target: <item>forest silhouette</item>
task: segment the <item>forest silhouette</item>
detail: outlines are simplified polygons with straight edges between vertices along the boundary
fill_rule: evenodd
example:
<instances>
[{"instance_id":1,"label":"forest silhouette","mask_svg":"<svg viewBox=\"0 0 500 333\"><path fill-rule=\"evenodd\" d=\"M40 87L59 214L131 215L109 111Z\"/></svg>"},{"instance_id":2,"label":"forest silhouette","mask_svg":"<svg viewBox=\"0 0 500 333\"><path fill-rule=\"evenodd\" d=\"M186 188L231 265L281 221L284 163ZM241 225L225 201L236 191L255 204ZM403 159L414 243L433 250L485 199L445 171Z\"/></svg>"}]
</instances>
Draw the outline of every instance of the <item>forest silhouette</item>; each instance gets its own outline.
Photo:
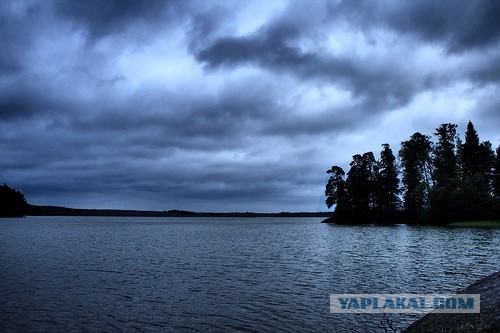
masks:
<instances>
[{"instance_id":1,"label":"forest silhouette","mask_svg":"<svg viewBox=\"0 0 500 333\"><path fill-rule=\"evenodd\" d=\"M335 165L326 172L330 175L325 191L327 208L335 207L333 216L326 221L345 224L388 223L446 224L451 222L492 219L500 219L500 145L494 153L490 141L481 142L473 124L469 120L463 141L457 133L457 125L448 123L440 125L434 134L435 142L431 136L416 132L406 141L402 141L397 160L388 144L383 144L379 159L375 159L373 152L354 155L347 173L340 167Z\"/></svg>"},{"instance_id":2,"label":"forest silhouette","mask_svg":"<svg viewBox=\"0 0 500 333\"><path fill-rule=\"evenodd\" d=\"M27 202L23 194L15 189L10 187L6 184L0 186L0 217L21 217L25 215L27 210Z\"/></svg>"}]
</instances>

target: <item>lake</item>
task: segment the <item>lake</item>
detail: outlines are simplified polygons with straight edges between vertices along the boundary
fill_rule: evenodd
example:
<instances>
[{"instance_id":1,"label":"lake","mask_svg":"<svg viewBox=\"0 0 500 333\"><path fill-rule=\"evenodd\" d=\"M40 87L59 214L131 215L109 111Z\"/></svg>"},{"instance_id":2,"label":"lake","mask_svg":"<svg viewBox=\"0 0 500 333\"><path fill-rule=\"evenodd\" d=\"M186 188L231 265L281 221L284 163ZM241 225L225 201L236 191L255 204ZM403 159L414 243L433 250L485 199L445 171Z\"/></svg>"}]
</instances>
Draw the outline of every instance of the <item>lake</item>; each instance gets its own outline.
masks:
<instances>
[{"instance_id":1,"label":"lake","mask_svg":"<svg viewBox=\"0 0 500 333\"><path fill-rule=\"evenodd\" d=\"M333 293L438 293L452 292L499 270L500 228L458 228L405 226L340 226L320 223L321 218L151 218L107 217L29 217L21 219L0 219L0 332L161 332L305 332L318 331L347 332L384 331L379 326L380 314L329 314L329 295ZM415 315L396 315L390 315L397 327L405 326L415 319Z\"/></svg>"}]
</instances>

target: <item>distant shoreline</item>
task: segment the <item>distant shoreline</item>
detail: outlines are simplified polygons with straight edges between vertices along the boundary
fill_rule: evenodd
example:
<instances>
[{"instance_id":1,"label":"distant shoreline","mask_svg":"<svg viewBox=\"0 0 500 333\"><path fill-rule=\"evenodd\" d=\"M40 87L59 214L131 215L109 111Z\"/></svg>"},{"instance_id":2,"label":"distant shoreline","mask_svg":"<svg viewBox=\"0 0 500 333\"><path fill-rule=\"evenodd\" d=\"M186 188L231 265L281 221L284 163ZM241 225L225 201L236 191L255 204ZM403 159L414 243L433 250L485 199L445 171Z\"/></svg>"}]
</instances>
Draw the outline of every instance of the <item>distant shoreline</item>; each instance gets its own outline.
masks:
<instances>
[{"instance_id":1,"label":"distant shoreline","mask_svg":"<svg viewBox=\"0 0 500 333\"><path fill-rule=\"evenodd\" d=\"M221 212L196 212L180 210L156 211L126 210L102 209L79 209L55 206L43 206L29 205L26 216L100 216L133 217L245 217L249 218L262 217L329 217L333 214L330 212L291 212L269 213L241 212L219 213Z\"/></svg>"}]
</instances>

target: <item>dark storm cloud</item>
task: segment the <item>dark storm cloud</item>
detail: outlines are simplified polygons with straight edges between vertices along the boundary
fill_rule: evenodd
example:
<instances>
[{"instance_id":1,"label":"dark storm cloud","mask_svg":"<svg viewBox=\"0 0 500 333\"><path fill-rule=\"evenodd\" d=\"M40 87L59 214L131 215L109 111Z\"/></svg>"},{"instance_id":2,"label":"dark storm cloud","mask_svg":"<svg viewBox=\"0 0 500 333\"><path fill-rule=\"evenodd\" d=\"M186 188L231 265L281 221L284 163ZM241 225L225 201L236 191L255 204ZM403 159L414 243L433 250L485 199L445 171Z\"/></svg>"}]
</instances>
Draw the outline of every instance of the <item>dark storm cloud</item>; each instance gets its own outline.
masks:
<instances>
[{"instance_id":1,"label":"dark storm cloud","mask_svg":"<svg viewBox=\"0 0 500 333\"><path fill-rule=\"evenodd\" d=\"M364 124L359 121L360 117L364 117L365 123L371 119L370 114L364 115L365 106L357 104L351 107L330 108L311 114L292 115L285 113L280 114L275 121L265 123L262 128L261 133L266 135L287 137L304 136L314 138L320 136L333 133L341 133L347 130L353 130Z\"/></svg>"},{"instance_id":2,"label":"dark storm cloud","mask_svg":"<svg viewBox=\"0 0 500 333\"><path fill-rule=\"evenodd\" d=\"M41 98L37 93L31 94L29 101L26 98L25 91L22 95L20 94L2 92L0 95L0 119L8 121L18 118L22 118L29 117L36 113L40 108L45 108L50 106L50 104L45 98Z\"/></svg>"},{"instance_id":3,"label":"dark storm cloud","mask_svg":"<svg viewBox=\"0 0 500 333\"><path fill-rule=\"evenodd\" d=\"M0 122L5 121L10 122L30 118L34 116L44 114L47 116L70 110L71 106L64 97L44 89L43 85L24 84L20 83L7 85L0 90Z\"/></svg>"},{"instance_id":4,"label":"dark storm cloud","mask_svg":"<svg viewBox=\"0 0 500 333\"><path fill-rule=\"evenodd\" d=\"M472 59L469 65L466 69L468 77L472 80L480 84L488 84L493 83L500 82L500 55L497 51L492 53L484 53L480 56L476 57L476 59Z\"/></svg>"},{"instance_id":5,"label":"dark storm cloud","mask_svg":"<svg viewBox=\"0 0 500 333\"><path fill-rule=\"evenodd\" d=\"M71 119L71 129L83 133L95 133L107 136L112 133L118 134L127 132L127 142L132 145L148 146L152 148L175 148L201 150L215 150L239 146L246 140L248 136L254 134L263 124L273 120L276 106L273 98L277 93L276 89L266 84L255 85L251 77L247 80L232 83L220 92L213 94L202 94L192 95L188 92L175 92L159 89L150 89L137 92L131 96L124 96L127 100L126 106L113 106Z\"/></svg>"},{"instance_id":6,"label":"dark storm cloud","mask_svg":"<svg viewBox=\"0 0 500 333\"><path fill-rule=\"evenodd\" d=\"M11 9L12 3L11 1L6 1L4 2L0 2L0 39L2 43L2 47L0 49L0 73L2 76L7 75L13 75L22 71L24 67L22 59L27 52L32 39L31 28L26 21L29 18L33 19L34 14L32 9L21 10L21 13L13 14Z\"/></svg>"},{"instance_id":7,"label":"dark storm cloud","mask_svg":"<svg viewBox=\"0 0 500 333\"><path fill-rule=\"evenodd\" d=\"M179 209L214 211L254 210L267 211L316 209L323 192L325 171L333 163L348 163L347 159L362 149L377 149L386 139L398 143L411 133L398 133L413 117L432 130L438 123L428 124L430 114L438 118L443 106L447 120L456 104L462 114L486 119L482 128L496 134L499 99L494 93L500 79L498 3L493 1L338 1L247 2L243 1L62 1L0 1L0 152L0 179L24 191L32 203L86 207L144 209ZM383 120L390 124L375 133Z\"/></svg>"},{"instance_id":8,"label":"dark storm cloud","mask_svg":"<svg viewBox=\"0 0 500 333\"><path fill-rule=\"evenodd\" d=\"M463 1L446 0L442 1L417 0L392 4L379 10L387 9L382 18L388 26L400 32L414 34L420 38L427 41L442 43L449 52L461 52L492 47L497 47L500 40L500 26L499 22L500 12L500 2L493 0Z\"/></svg>"},{"instance_id":9,"label":"dark storm cloud","mask_svg":"<svg viewBox=\"0 0 500 333\"><path fill-rule=\"evenodd\" d=\"M378 27L388 28L398 33L412 35L425 42L437 43L449 52L454 53L498 46L500 39L500 26L497 21L500 16L500 4L494 0L460 1L448 0L438 1L426 0L404 1L342 1L338 4L326 3L328 14L331 19L343 21L367 32L371 29Z\"/></svg>"},{"instance_id":10,"label":"dark storm cloud","mask_svg":"<svg viewBox=\"0 0 500 333\"><path fill-rule=\"evenodd\" d=\"M308 22L303 20L304 12L298 12L294 5L289 5L290 9L253 33L245 36L222 36L206 47L194 51L197 59L211 69L228 68L244 64L253 64L269 69L288 73L307 80L320 78L348 89L356 96L366 99L366 106L374 111L406 105L416 93L433 87L432 82L438 85L443 84L449 78L431 75L421 78L403 69L406 64L404 59L389 58L382 62L373 61L369 56L358 56L354 54L333 55L320 50L308 51L300 48L300 39L316 39L326 25L341 21L351 25L354 30L360 29L366 31L377 27L390 29L399 33L414 35L423 40L441 45L450 52L469 51L490 47L498 47L500 25L498 21L500 14L500 3L493 1L461 2L451 1L372 2L365 1L344 1L335 6L325 1L324 10L319 16L311 16ZM469 78L481 80L480 69ZM491 71L484 71L485 77L491 77Z\"/></svg>"},{"instance_id":11,"label":"dark storm cloud","mask_svg":"<svg viewBox=\"0 0 500 333\"><path fill-rule=\"evenodd\" d=\"M7 144L1 148L10 151L0 163L2 170L16 169L22 179L9 178L12 182L20 181L25 182L23 189L43 202L48 195L51 200L63 200L69 205L79 205L83 202L101 208L109 207L109 199L119 195L141 193L141 198L147 198L153 202L161 201L154 208L174 208L191 209L195 203L207 211L211 208L200 204L208 199L218 201L228 209L237 210L236 205L242 207L256 200L269 203L269 207L279 201L279 197L289 197L280 191L283 186L288 187L292 178L299 177L303 182L311 178L306 176L310 168L303 165L298 169L293 159L287 159L288 164L283 166L253 158L246 158L238 160L218 158L214 147L209 151L201 144L195 145L196 138L189 136L180 137L189 142L179 142L172 146L171 140L179 140L177 136L170 136L166 133L161 134L147 126L130 132L126 126L123 131L88 128L84 136L79 131L61 126L40 126L34 131L30 128L33 123L19 130L24 139L9 142L3 137L1 142ZM104 204L92 201L95 196L108 197ZM229 135L225 139L229 147L235 138ZM223 142L219 142L219 151L224 148ZM191 155L184 152L197 148ZM127 207L125 201L118 207ZM151 148L146 145L157 145Z\"/></svg>"},{"instance_id":12,"label":"dark storm cloud","mask_svg":"<svg viewBox=\"0 0 500 333\"><path fill-rule=\"evenodd\" d=\"M271 38L257 36L249 38L234 38L228 37L220 39L208 48L197 53L197 59L208 64L212 68L217 68L223 66L233 66L243 63L253 63L274 70L283 71L307 80L320 79L335 83L352 91L356 97L366 98L366 103L376 111L383 107L396 107L406 104L417 90L421 88L418 83L412 82L412 78L406 77L404 73L397 72L398 68L391 67L392 63L386 63L379 67L374 66L365 59L356 59L352 56L332 57L302 51L296 47L288 46L285 41L281 41Z\"/></svg>"},{"instance_id":13,"label":"dark storm cloud","mask_svg":"<svg viewBox=\"0 0 500 333\"><path fill-rule=\"evenodd\" d=\"M132 28L136 29L141 25L146 29L158 28L181 19L189 5L190 1L186 0L150 0L146 1L126 0L112 0L102 1L98 0L80 1L74 1L58 0L54 2L57 12L77 23L89 32L91 39L98 39L109 35L120 34L127 31ZM152 34L155 32L150 30L148 33Z\"/></svg>"}]
</instances>

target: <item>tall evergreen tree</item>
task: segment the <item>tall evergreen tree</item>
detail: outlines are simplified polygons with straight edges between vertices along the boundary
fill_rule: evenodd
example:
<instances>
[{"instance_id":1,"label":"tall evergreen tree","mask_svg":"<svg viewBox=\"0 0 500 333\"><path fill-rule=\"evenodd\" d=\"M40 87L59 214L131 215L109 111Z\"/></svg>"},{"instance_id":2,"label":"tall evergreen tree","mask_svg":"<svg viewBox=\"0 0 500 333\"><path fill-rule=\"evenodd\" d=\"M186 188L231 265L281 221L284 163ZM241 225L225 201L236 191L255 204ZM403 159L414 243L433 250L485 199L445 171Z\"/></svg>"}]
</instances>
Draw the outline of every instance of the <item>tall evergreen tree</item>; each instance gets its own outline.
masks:
<instances>
[{"instance_id":1,"label":"tall evergreen tree","mask_svg":"<svg viewBox=\"0 0 500 333\"><path fill-rule=\"evenodd\" d=\"M344 178L345 174L344 170L340 167L336 166L331 166L333 167L326 172L331 175L325 188L326 204L329 209L336 204L336 208L338 208L344 204L346 204L346 189L345 182Z\"/></svg>"},{"instance_id":2,"label":"tall evergreen tree","mask_svg":"<svg viewBox=\"0 0 500 333\"><path fill-rule=\"evenodd\" d=\"M383 221L392 221L400 206L400 200L399 196L400 192L399 185L398 171L395 157L388 143L382 145L383 148L380 154L380 159L378 163L378 175L376 183L377 203L377 210L379 211L380 217Z\"/></svg>"},{"instance_id":3,"label":"tall evergreen tree","mask_svg":"<svg viewBox=\"0 0 500 333\"><path fill-rule=\"evenodd\" d=\"M416 132L411 136L409 140L401 143L401 148L398 154L402 165L402 177L403 205L407 218L414 220L418 218L424 208L427 204L427 192L433 177L433 167L431 157L432 147L432 143L429 136Z\"/></svg>"},{"instance_id":4,"label":"tall evergreen tree","mask_svg":"<svg viewBox=\"0 0 500 333\"><path fill-rule=\"evenodd\" d=\"M495 158L495 154L493 150L492 145L489 141L485 141L480 143L478 151L477 162L477 172L484 177L488 184L489 192L491 194L493 190L493 178L492 180L493 174L493 170Z\"/></svg>"},{"instance_id":5,"label":"tall evergreen tree","mask_svg":"<svg viewBox=\"0 0 500 333\"><path fill-rule=\"evenodd\" d=\"M460 167L460 174L462 180L468 177L472 177L474 174L478 173L488 178L491 176L491 170L493 166L494 154L491 143L488 141L480 142L479 137L471 121L469 121L465 135L465 141L462 145L459 141L457 145L457 149Z\"/></svg>"},{"instance_id":6,"label":"tall evergreen tree","mask_svg":"<svg viewBox=\"0 0 500 333\"><path fill-rule=\"evenodd\" d=\"M438 140L434 148L433 154L434 174L434 185L429 192L429 202L430 206L429 213L431 221L436 224L440 224L449 222L455 220L459 214L457 209L460 207L458 187L459 185L457 174L457 157L455 152L457 137L456 131L457 125L447 123L439 126L436 130L435 134Z\"/></svg>"},{"instance_id":7,"label":"tall evergreen tree","mask_svg":"<svg viewBox=\"0 0 500 333\"><path fill-rule=\"evenodd\" d=\"M347 190L345 178L345 173L343 169L337 166L332 166L332 168L326 172L331 174L325 189L326 201L327 208L331 208L335 204L334 216L334 220L339 223L347 223L351 222L352 209L351 204L352 201Z\"/></svg>"},{"instance_id":8,"label":"tall evergreen tree","mask_svg":"<svg viewBox=\"0 0 500 333\"><path fill-rule=\"evenodd\" d=\"M350 200L350 207L356 210L363 211L367 211L369 208L369 198L368 179L364 171L362 155L356 153L350 163L350 168L347 174L346 187L349 194Z\"/></svg>"},{"instance_id":9,"label":"tall evergreen tree","mask_svg":"<svg viewBox=\"0 0 500 333\"><path fill-rule=\"evenodd\" d=\"M500 145L499 145L496 150L496 154L494 160L492 174L493 196L497 203L500 203Z\"/></svg>"},{"instance_id":10,"label":"tall evergreen tree","mask_svg":"<svg viewBox=\"0 0 500 333\"><path fill-rule=\"evenodd\" d=\"M480 142L479 137L471 121L469 121L465 135L465 140L463 144L458 139L457 146L458 171L459 179L456 191L456 195L457 205L455 211L458 218L467 220L488 217L491 205L492 181L492 171L494 156L490 141Z\"/></svg>"},{"instance_id":11,"label":"tall evergreen tree","mask_svg":"<svg viewBox=\"0 0 500 333\"><path fill-rule=\"evenodd\" d=\"M460 161L460 173L463 178L471 176L478 171L477 163L478 163L479 146L480 144L479 137L471 121L469 121L467 127L465 135L465 141L462 145L460 142L457 145L458 150L458 154Z\"/></svg>"},{"instance_id":12,"label":"tall evergreen tree","mask_svg":"<svg viewBox=\"0 0 500 333\"><path fill-rule=\"evenodd\" d=\"M358 154L354 155L351 163L349 172L347 173L346 186L349 200L348 207L352 213L352 222L357 223L365 223L369 220L372 220L371 211L375 205L375 180L376 162L372 152L367 152L362 155Z\"/></svg>"},{"instance_id":13,"label":"tall evergreen tree","mask_svg":"<svg viewBox=\"0 0 500 333\"><path fill-rule=\"evenodd\" d=\"M494 157L492 169L491 174L492 196L492 210L491 208L492 218L500 219L500 145L496 148L496 153Z\"/></svg>"},{"instance_id":14,"label":"tall evergreen tree","mask_svg":"<svg viewBox=\"0 0 500 333\"><path fill-rule=\"evenodd\" d=\"M455 124L442 124L436 130L435 134L438 139L438 141L434 148L433 165L434 163L434 178L436 186L446 186L450 182L454 180L457 175L457 158L455 154L455 145L457 137L456 131L457 125Z\"/></svg>"}]
</instances>

